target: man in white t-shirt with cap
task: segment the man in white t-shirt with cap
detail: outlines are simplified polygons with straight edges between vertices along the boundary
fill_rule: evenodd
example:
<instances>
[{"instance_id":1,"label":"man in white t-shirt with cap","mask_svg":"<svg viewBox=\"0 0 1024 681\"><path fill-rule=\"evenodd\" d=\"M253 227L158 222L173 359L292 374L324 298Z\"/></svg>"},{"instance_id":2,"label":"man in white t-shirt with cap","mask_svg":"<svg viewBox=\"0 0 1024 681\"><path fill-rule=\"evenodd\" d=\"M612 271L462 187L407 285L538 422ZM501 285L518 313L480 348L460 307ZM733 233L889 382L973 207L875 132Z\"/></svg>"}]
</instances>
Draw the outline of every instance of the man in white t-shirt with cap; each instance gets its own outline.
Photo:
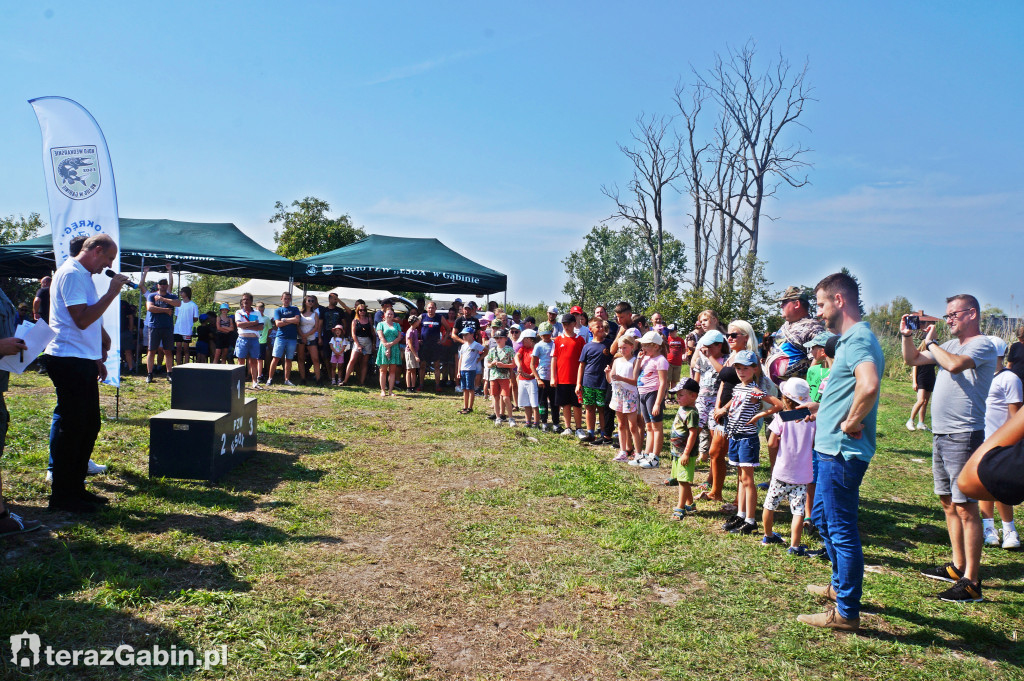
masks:
<instances>
[{"instance_id":1,"label":"man in white t-shirt with cap","mask_svg":"<svg viewBox=\"0 0 1024 681\"><path fill-rule=\"evenodd\" d=\"M547 320L552 325L554 337L560 336L563 332L563 326L559 320L559 309L555 306L550 306L547 310Z\"/></svg>"}]
</instances>

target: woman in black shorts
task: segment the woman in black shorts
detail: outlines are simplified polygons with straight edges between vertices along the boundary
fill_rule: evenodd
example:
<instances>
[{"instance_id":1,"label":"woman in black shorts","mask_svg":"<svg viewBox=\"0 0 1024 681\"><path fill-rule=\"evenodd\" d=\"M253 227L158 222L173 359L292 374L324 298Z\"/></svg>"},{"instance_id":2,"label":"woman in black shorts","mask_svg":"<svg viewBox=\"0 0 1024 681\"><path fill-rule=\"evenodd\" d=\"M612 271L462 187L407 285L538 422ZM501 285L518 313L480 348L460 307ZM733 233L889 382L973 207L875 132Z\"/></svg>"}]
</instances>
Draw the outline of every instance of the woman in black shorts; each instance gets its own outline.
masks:
<instances>
[{"instance_id":1,"label":"woman in black shorts","mask_svg":"<svg viewBox=\"0 0 1024 681\"><path fill-rule=\"evenodd\" d=\"M220 307L218 316L215 323L215 332L214 337L215 351L213 364L217 364L222 362L227 363L230 350L233 345L233 337L232 335L235 330L234 318L230 313L229 307L226 303L222 303Z\"/></svg>"},{"instance_id":2,"label":"woman in black shorts","mask_svg":"<svg viewBox=\"0 0 1024 681\"><path fill-rule=\"evenodd\" d=\"M912 377L914 388L917 393L917 399L912 408L910 417L906 423L906 428L912 431L916 430L931 431L924 422L926 412L935 384L935 364L930 364L923 366L915 366L912 370ZM918 348L918 352L923 352L927 349L923 341ZM915 415L918 423L914 424Z\"/></svg>"},{"instance_id":3,"label":"woman in black shorts","mask_svg":"<svg viewBox=\"0 0 1024 681\"><path fill-rule=\"evenodd\" d=\"M358 366L359 370L359 385L364 385L369 362L373 359L374 347L374 340L376 333L365 303L361 301L357 301L354 318L351 325L351 337L353 342L351 356L345 376L340 385L346 385L349 378Z\"/></svg>"}]
</instances>

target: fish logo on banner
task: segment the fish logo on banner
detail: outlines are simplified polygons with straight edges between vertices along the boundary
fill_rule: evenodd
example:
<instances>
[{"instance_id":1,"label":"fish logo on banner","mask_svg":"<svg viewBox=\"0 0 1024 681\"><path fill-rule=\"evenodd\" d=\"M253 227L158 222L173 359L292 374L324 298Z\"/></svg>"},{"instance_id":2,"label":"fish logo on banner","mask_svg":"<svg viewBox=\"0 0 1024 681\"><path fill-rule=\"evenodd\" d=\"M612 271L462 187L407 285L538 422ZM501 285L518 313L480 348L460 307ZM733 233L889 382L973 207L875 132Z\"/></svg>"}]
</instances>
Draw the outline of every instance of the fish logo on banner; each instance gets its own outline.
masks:
<instances>
[{"instance_id":1,"label":"fish logo on banner","mask_svg":"<svg viewBox=\"0 0 1024 681\"><path fill-rule=\"evenodd\" d=\"M317 266L312 264L307 266L306 270L306 274L310 276L316 275L317 273Z\"/></svg>"},{"instance_id":2,"label":"fish logo on banner","mask_svg":"<svg viewBox=\"0 0 1024 681\"><path fill-rule=\"evenodd\" d=\"M66 196L74 200L82 200L91 197L99 189L101 182L99 159L96 146L87 146L51 148L50 153L55 184L59 191Z\"/></svg>"}]
</instances>

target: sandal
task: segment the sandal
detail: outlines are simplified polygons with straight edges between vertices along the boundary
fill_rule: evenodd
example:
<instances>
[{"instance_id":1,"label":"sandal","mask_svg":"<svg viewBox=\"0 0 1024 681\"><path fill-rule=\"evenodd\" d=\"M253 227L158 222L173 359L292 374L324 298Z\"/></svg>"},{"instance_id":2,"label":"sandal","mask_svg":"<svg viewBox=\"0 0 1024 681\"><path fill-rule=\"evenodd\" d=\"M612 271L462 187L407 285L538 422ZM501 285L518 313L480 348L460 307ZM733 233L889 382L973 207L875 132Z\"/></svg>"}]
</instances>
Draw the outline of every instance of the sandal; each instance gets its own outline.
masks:
<instances>
[{"instance_id":1,"label":"sandal","mask_svg":"<svg viewBox=\"0 0 1024 681\"><path fill-rule=\"evenodd\" d=\"M695 498L695 500L699 500L703 501L710 500L711 498L707 491L701 491Z\"/></svg>"},{"instance_id":2,"label":"sandal","mask_svg":"<svg viewBox=\"0 0 1024 681\"><path fill-rule=\"evenodd\" d=\"M685 509L681 508L674 508L672 513L671 520L684 520L686 513Z\"/></svg>"}]
</instances>

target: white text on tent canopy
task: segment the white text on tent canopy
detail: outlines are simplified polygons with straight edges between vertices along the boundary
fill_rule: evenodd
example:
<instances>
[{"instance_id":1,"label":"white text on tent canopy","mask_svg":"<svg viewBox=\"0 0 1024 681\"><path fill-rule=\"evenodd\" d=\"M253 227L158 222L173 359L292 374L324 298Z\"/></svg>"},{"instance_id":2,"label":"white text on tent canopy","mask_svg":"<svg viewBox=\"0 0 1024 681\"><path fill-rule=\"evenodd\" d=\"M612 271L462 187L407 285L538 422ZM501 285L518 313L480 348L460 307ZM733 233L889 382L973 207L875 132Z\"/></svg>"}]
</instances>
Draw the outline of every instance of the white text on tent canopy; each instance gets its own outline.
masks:
<instances>
[{"instance_id":1,"label":"white text on tent canopy","mask_svg":"<svg viewBox=\"0 0 1024 681\"><path fill-rule=\"evenodd\" d=\"M402 268L391 268L364 266L343 266L339 268L342 273L381 273L398 275L421 276L430 276L455 281L478 284L480 283L480 278L461 274L436 271L419 270Z\"/></svg>"}]
</instances>

